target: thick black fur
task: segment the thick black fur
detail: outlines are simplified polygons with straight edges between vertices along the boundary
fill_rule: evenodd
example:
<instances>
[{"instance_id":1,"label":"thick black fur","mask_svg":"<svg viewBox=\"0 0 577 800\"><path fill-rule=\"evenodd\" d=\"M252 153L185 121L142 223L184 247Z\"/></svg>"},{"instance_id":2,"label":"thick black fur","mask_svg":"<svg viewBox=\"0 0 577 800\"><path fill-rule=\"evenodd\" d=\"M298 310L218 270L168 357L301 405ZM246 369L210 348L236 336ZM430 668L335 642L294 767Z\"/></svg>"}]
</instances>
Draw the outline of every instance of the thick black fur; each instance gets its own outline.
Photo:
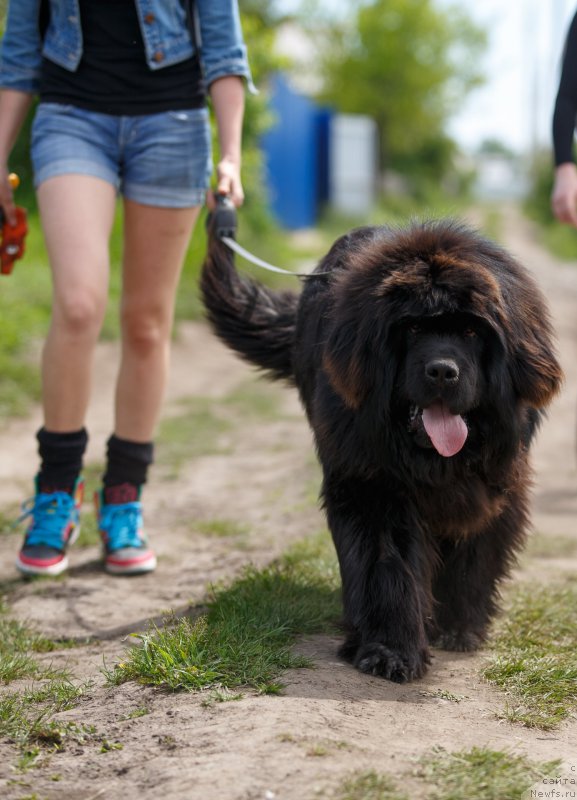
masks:
<instances>
[{"instance_id":1,"label":"thick black fur","mask_svg":"<svg viewBox=\"0 0 577 800\"><path fill-rule=\"evenodd\" d=\"M211 235L202 277L203 296L213 328L228 346L275 378L285 379L297 386L314 434L323 473L322 498L340 564L346 637L339 653L361 670L401 683L422 676L430 659L429 644L457 650L473 650L485 639L489 622L497 610L499 581L507 574L523 541L528 522L529 446L544 409L558 389L562 377L552 344L552 332L545 301L529 273L500 248L456 221L415 224L403 230L367 226L340 237L315 271L330 274L307 278L301 294L275 292L237 274L229 249ZM439 400L465 419L469 433L462 450L449 458L438 455L423 427L420 410Z\"/></svg>"}]
</instances>

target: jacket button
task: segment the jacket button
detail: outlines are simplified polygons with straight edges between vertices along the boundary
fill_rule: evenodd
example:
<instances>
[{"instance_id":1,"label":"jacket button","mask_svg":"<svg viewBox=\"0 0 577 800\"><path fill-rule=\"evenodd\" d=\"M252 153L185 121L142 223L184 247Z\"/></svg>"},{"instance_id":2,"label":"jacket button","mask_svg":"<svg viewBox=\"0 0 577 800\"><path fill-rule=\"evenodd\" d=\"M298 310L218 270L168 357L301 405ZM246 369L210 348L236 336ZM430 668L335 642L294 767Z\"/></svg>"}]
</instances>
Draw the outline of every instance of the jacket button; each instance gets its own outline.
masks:
<instances>
[{"instance_id":1,"label":"jacket button","mask_svg":"<svg viewBox=\"0 0 577 800\"><path fill-rule=\"evenodd\" d=\"M153 57L155 61L159 63L159 62L163 61L165 56L164 55L162 51L157 51L154 55Z\"/></svg>"},{"instance_id":2,"label":"jacket button","mask_svg":"<svg viewBox=\"0 0 577 800\"><path fill-rule=\"evenodd\" d=\"M155 19L155 15L152 13L147 13L144 17L144 22L148 24L154 23Z\"/></svg>"}]
</instances>

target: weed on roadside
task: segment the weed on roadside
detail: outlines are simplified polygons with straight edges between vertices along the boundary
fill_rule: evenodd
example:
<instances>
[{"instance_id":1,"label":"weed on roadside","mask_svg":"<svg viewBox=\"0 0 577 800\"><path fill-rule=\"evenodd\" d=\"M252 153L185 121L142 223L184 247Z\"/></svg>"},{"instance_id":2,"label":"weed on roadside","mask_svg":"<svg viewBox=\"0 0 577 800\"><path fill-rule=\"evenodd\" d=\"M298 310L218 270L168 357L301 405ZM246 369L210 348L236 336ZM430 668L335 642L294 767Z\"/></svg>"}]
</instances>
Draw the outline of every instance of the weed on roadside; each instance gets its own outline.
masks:
<instances>
[{"instance_id":1,"label":"weed on roadside","mask_svg":"<svg viewBox=\"0 0 577 800\"><path fill-rule=\"evenodd\" d=\"M339 791L334 796L335 800L409 800L408 795L398 790L396 781L392 777L373 771L367 771L353 775L346 779Z\"/></svg>"},{"instance_id":2,"label":"weed on roadside","mask_svg":"<svg viewBox=\"0 0 577 800\"><path fill-rule=\"evenodd\" d=\"M506 691L511 700L502 716L510 721L545 730L554 729L577 708L577 587L569 585L553 587L524 587L514 593L506 614L500 622L490 645L492 651L489 663L484 671L485 678Z\"/></svg>"},{"instance_id":3,"label":"weed on roadside","mask_svg":"<svg viewBox=\"0 0 577 800\"><path fill-rule=\"evenodd\" d=\"M538 781L556 772L560 762L556 761L540 763L533 762L523 756L484 748L475 747L468 751L448 752L440 748L436 749L421 760L417 776L435 787L429 796L431 800L521 800L528 789Z\"/></svg>"},{"instance_id":4,"label":"weed on roadside","mask_svg":"<svg viewBox=\"0 0 577 800\"><path fill-rule=\"evenodd\" d=\"M109 683L118 684L131 680L177 690L199 690L209 688L251 687L263 693L276 693L281 689L276 679L285 669L312 666L309 660L292 653L291 648L298 637L331 629L340 611L334 559L325 533L322 539L300 545L278 563L260 570L249 568L230 587L217 589L209 603L209 612L197 619L168 620L164 628L154 627L147 633L137 635L141 646L128 649L123 660L104 672Z\"/></svg>"},{"instance_id":5,"label":"weed on roadside","mask_svg":"<svg viewBox=\"0 0 577 800\"><path fill-rule=\"evenodd\" d=\"M70 681L61 681L49 682L37 689L32 689L21 692L11 692L0 696L0 736L5 737L17 746L20 751L20 768L24 769L32 765L40 754L49 750L58 750L63 748L65 740L84 741L87 736L95 734L93 727L70 722L57 721L52 718L59 712L67 710L76 706L76 702L92 684L75 685Z\"/></svg>"},{"instance_id":6,"label":"weed on roadside","mask_svg":"<svg viewBox=\"0 0 577 800\"><path fill-rule=\"evenodd\" d=\"M50 652L61 647L50 640L45 638L23 623L10 617L5 606L0 603L0 681L7 683L19 679L33 677L46 677L66 679L67 675L65 671L41 667L34 659L31 653L43 653Z\"/></svg>"}]
</instances>

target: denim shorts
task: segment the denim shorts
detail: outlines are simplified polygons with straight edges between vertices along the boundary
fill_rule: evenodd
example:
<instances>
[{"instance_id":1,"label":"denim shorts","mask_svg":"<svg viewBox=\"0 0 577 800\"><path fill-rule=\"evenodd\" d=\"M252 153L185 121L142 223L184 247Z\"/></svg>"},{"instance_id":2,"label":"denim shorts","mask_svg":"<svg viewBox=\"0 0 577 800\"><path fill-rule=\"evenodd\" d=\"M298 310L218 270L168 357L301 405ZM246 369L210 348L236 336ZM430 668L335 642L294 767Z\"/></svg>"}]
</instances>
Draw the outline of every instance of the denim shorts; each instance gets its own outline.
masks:
<instances>
[{"instance_id":1,"label":"denim shorts","mask_svg":"<svg viewBox=\"0 0 577 800\"><path fill-rule=\"evenodd\" d=\"M212 172L211 138L208 112L206 108L132 116L117 116L84 110L74 106L45 102L38 105L32 128L31 153L36 188L49 178L66 174L92 175L109 182L126 198L145 205L178 208L202 205Z\"/></svg>"}]
</instances>

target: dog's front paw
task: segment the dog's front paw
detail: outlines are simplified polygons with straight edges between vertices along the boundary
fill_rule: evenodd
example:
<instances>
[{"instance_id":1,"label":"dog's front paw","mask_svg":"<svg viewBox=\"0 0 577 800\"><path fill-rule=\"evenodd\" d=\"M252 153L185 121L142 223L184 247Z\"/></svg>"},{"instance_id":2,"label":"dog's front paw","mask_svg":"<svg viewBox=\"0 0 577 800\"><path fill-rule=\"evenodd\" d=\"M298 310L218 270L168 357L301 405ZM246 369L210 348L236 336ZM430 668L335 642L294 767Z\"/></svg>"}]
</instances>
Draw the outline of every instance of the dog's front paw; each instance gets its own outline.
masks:
<instances>
[{"instance_id":1,"label":"dog's front paw","mask_svg":"<svg viewBox=\"0 0 577 800\"><path fill-rule=\"evenodd\" d=\"M462 652L470 652L479 649L485 640L485 634L473 631L444 631L436 636L432 642L433 646L437 647L444 650Z\"/></svg>"},{"instance_id":2,"label":"dog's front paw","mask_svg":"<svg viewBox=\"0 0 577 800\"><path fill-rule=\"evenodd\" d=\"M366 643L359 647L353 664L362 672L380 676L397 683L404 683L421 677L425 674L430 658L427 649L418 650L405 654L394 650L380 643Z\"/></svg>"}]
</instances>

